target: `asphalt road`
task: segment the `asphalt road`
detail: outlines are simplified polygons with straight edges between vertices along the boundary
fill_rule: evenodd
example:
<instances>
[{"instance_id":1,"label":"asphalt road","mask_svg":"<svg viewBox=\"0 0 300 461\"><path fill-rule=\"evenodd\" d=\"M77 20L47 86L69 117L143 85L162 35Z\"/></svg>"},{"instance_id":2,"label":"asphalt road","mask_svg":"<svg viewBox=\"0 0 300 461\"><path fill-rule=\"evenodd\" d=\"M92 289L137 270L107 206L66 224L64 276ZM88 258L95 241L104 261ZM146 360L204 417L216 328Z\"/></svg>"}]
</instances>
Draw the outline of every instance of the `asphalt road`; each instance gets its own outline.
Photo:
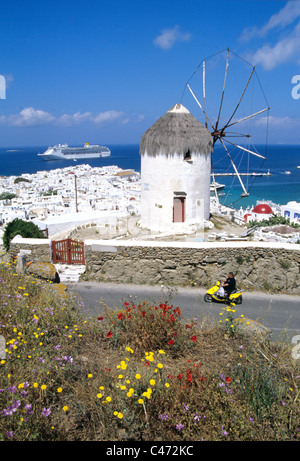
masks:
<instances>
[{"instance_id":1,"label":"asphalt road","mask_svg":"<svg viewBox=\"0 0 300 461\"><path fill-rule=\"evenodd\" d=\"M80 282L68 284L69 291L76 295L83 304L90 315L97 316L102 312L104 304L112 308L121 309L125 301L141 302L145 301L158 302L169 302L176 307L180 307L183 318L214 319L219 320L223 305L218 303L206 304L203 299L206 290L193 287L179 287L170 290L163 286L129 285L110 283ZM272 337L290 341L295 336L300 334L300 296L244 292L242 305L236 305L236 317L242 314L247 318L257 322L273 332Z\"/></svg>"}]
</instances>

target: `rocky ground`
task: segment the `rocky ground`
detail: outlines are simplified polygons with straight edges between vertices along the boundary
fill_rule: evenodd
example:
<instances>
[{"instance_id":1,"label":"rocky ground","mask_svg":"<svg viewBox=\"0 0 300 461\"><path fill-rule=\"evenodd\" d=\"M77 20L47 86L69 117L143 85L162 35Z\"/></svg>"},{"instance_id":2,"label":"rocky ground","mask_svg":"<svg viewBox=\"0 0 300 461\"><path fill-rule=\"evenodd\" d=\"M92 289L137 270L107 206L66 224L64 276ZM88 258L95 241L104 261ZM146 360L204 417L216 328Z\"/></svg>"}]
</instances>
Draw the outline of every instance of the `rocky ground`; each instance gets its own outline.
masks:
<instances>
[{"instance_id":1,"label":"rocky ground","mask_svg":"<svg viewBox=\"0 0 300 461\"><path fill-rule=\"evenodd\" d=\"M116 238L127 240L144 240L167 241L183 241L208 240L209 235L214 233L217 234L225 232L230 236L231 235L239 237L245 230L245 228L233 223L226 217L213 215L210 222L213 224L212 228L190 234L169 235L166 233L161 234L155 233L151 233L149 230L138 228L137 223L139 218L135 217L129 217L130 221L128 226L129 232L125 235L118 235L112 231L108 232L108 231L103 232L96 226L78 230L72 237L74 239L81 240L90 239L92 240Z\"/></svg>"}]
</instances>

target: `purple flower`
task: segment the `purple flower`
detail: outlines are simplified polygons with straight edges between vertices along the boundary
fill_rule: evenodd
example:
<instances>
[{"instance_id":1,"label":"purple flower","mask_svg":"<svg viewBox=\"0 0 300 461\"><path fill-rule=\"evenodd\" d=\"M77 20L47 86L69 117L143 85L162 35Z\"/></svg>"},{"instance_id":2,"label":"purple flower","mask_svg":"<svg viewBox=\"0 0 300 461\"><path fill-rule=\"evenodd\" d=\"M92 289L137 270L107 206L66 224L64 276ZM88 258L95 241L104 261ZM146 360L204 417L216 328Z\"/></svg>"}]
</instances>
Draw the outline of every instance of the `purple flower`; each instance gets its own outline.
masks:
<instances>
[{"instance_id":1,"label":"purple flower","mask_svg":"<svg viewBox=\"0 0 300 461\"><path fill-rule=\"evenodd\" d=\"M26 404L24 408L25 410L28 414L32 414L33 413L32 410L32 405L30 404Z\"/></svg>"},{"instance_id":2,"label":"purple flower","mask_svg":"<svg viewBox=\"0 0 300 461\"><path fill-rule=\"evenodd\" d=\"M51 412L50 408L43 408L42 413L41 412L42 416L47 417L51 414Z\"/></svg>"},{"instance_id":3,"label":"purple flower","mask_svg":"<svg viewBox=\"0 0 300 461\"><path fill-rule=\"evenodd\" d=\"M13 431L7 431L6 433L7 437L13 438L14 434Z\"/></svg>"},{"instance_id":4,"label":"purple flower","mask_svg":"<svg viewBox=\"0 0 300 461\"><path fill-rule=\"evenodd\" d=\"M164 421L166 421L167 420L169 416L165 413L161 415L159 415L159 418L163 420Z\"/></svg>"},{"instance_id":5,"label":"purple flower","mask_svg":"<svg viewBox=\"0 0 300 461\"><path fill-rule=\"evenodd\" d=\"M185 426L180 423L176 425L176 429L179 431L183 429L184 427Z\"/></svg>"},{"instance_id":6,"label":"purple flower","mask_svg":"<svg viewBox=\"0 0 300 461\"><path fill-rule=\"evenodd\" d=\"M224 425L222 425L222 428L223 434L226 438L228 436L228 432L224 430Z\"/></svg>"}]
</instances>

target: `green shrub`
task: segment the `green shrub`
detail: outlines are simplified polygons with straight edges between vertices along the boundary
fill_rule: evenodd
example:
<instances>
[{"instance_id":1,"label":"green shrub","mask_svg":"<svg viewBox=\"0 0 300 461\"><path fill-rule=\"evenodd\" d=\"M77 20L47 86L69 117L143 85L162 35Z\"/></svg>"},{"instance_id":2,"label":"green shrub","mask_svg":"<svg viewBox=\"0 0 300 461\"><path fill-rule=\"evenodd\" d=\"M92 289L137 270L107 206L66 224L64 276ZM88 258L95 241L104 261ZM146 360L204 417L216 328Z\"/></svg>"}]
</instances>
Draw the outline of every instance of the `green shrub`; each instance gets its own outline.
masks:
<instances>
[{"instance_id":1,"label":"green shrub","mask_svg":"<svg viewBox=\"0 0 300 461\"><path fill-rule=\"evenodd\" d=\"M16 218L7 224L3 236L3 244L6 250L9 250L11 240L17 235L21 235L24 238L45 238L44 234L39 228L39 227L32 222L24 221L20 219Z\"/></svg>"}]
</instances>

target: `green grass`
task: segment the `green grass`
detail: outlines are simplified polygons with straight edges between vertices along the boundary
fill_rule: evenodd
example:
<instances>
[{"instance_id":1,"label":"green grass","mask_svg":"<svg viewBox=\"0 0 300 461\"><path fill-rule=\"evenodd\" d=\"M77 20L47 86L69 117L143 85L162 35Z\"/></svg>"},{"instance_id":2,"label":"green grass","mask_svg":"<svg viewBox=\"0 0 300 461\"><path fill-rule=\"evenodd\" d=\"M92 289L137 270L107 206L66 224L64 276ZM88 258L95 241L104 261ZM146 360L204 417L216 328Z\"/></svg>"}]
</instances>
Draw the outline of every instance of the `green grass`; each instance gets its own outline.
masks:
<instances>
[{"instance_id":1,"label":"green grass","mask_svg":"<svg viewBox=\"0 0 300 461\"><path fill-rule=\"evenodd\" d=\"M30 277L16 274L14 265L2 263L0 267L0 333L6 340L6 357L0 361L0 440L25 441L148 441L218 441L299 440L300 433L299 390L299 362L292 358L290 346L283 343L270 341L266 338L246 335L233 317L240 315L233 306L222 312L220 324L210 324L203 318L183 320L180 308L172 305L170 298L161 304L146 302L125 303L116 311L103 306L103 312L99 318L89 318L80 302L62 290L53 289L54 285Z\"/></svg>"}]
</instances>

